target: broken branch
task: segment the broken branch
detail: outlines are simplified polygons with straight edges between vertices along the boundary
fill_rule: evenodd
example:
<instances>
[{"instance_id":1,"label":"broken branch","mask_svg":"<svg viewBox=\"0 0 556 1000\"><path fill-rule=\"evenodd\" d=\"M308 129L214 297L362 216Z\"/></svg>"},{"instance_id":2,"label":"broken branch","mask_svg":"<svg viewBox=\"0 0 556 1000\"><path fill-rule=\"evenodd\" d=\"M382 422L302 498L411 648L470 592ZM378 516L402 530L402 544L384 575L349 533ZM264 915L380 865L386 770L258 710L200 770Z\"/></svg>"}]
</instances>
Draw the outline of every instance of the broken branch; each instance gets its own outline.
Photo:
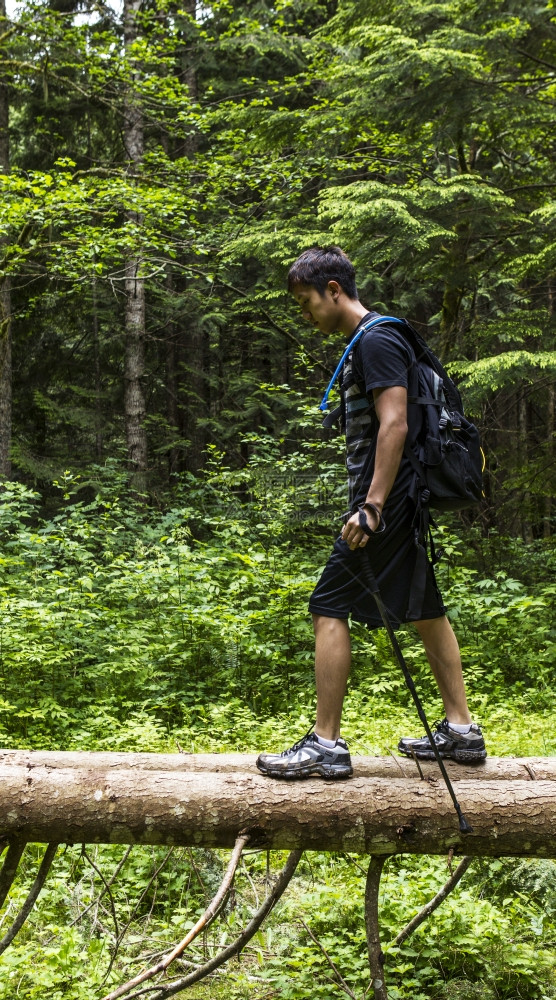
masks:
<instances>
[{"instance_id":1,"label":"broken branch","mask_svg":"<svg viewBox=\"0 0 556 1000\"><path fill-rule=\"evenodd\" d=\"M11 943L25 922L31 911L43 887L46 880L59 845L56 843L50 843L47 847L36 877L32 886L18 914L12 923L10 927L0 942L0 955L4 952Z\"/></svg>"},{"instance_id":2,"label":"broken branch","mask_svg":"<svg viewBox=\"0 0 556 1000\"><path fill-rule=\"evenodd\" d=\"M460 880L463 875L470 865L473 859L469 856L465 856L442 888L401 931L394 940L393 944L397 946L401 945L434 911L446 898Z\"/></svg>"},{"instance_id":3,"label":"broken branch","mask_svg":"<svg viewBox=\"0 0 556 1000\"><path fill-rule=\"evenodd\" d=\"M151 1000L163 1000L178 993L206 977L242 951L245 946L258 930L286 889L297 867L303 852L299 849L290 853L286 862L275 883L271 892L243 930L234 941L211 959L186 976L167 985L159 985L157 993L153 996ZM136 1000L152 990L151 989L141 990L129 996L126 1000Z\"/></svg>"},{"instance_id":4,"label":"broken branch","mask_svg":"<svg viewBox=\"0 0 556 1000\"><path fill-rule=\"evenodd\" d=\"M10 841L7 853L0 874L0 907L2 907L17 873L18 865L26 845L26 840L15 839Z\"/></svg>"},{"instance_id":5,"label":"broken branch","mask_svg":"<svg viewBox=\"0 0 556 1000\"><path fill-rule=\"evenodd\" d=\"M155 965L144 971L103 998L103 1000L116 1000L140 984L166 970L172 962L182 954L185 949L211 921L214 917L230 889L243 850L249 840L249 834L244 833L239 835L236 841L229 864L218 890L208 907L195 925L170 953Z\"/></svg>"},{"instance_id":6,"label":"broken branch","mask_svg":"<svg viewBox=\"0 0 556 1000\"><path fill-rule=\"evenodd\" d=\"M370 860L367 876L365 894L365 918L367 945L371 977L371 985L374 992L374 1000L388 1000L383 971L384 957L381 947L380 940L379 915L378 904L381 875L387 856L372 856Z\"/></svg>"}]
</instances>

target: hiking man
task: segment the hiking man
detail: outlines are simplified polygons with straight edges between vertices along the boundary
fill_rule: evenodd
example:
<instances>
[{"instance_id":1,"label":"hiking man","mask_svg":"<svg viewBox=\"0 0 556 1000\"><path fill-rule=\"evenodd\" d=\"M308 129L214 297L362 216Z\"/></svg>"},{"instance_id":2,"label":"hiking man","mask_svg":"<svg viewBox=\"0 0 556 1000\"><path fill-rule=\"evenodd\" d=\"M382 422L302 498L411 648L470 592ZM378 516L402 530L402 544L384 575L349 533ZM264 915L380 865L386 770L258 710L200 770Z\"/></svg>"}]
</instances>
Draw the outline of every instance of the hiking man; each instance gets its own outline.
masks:
<instances>
[{"instance_id":1,"label":"hiking man","mask_svg":"<svg viewBox=\"0 0 556 1000\"><path fill-rule=\"evenodd\" d=\"M351 660L348 616L372 629L382 625L377 607L364 582L361 563L364 548L368 546L372 570L394 627L410 620L419 632L443 702L446 719L435 724L433 737L441 756L463 762L485 759L486 753L481 728L472 722L467 705L459 648L436 584L433 568L427 556L418 612L411 594L416 562L415 525L416 505L412 498L413 468L403 451L408 431L408 383L416 353L397 325L384 323L366 332L345 360L341 376L342 419L345 431L350 513L309 602L315 633L315 668L317 707L315 728L283 753L261 753L256 764L262 773L274 778L304 778L316 775L329 779L349 778L353 772L348 746L340 735L341 714ZM306 250L289 269L288 284L306 319L325 334L342 333L348 343L360 326L379 316L358 301L353 264L339 247L331 246ZM402 753L433 760L435 754L427 737L401 739L398 748Z\"/></svg>"}]
</instances>

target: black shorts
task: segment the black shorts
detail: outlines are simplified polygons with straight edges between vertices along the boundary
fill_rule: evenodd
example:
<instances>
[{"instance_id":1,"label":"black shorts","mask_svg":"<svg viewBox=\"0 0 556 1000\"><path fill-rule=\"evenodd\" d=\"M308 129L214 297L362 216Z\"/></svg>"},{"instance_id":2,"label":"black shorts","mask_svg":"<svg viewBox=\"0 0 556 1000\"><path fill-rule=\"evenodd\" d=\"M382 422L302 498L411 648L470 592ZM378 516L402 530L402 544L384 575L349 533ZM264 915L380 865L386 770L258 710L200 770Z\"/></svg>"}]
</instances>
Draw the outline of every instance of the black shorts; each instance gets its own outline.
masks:
<instances>
[{"instance_id":1,"label":"black shorts","mask_svg":"<svg viewBox=\"0 0 556 1000\"><path fill-rule=\"evenodd\" d=\"M365 584L362 574L361 558L368 558L389 617L394 628L407 621L437 618L443 616L446 610L437 586L432 565L427 561L423 600L420 613L416 616L409 613L411 587L417 553L413 520L413 505L405 500L388 511L385 531L372 534L366 546L366 556L358 549L353 552L339 536L309 602L309 611L322 616L344 619L351 617L372 629L383 625L375 600Z\"/></svg>"}]
</instances>

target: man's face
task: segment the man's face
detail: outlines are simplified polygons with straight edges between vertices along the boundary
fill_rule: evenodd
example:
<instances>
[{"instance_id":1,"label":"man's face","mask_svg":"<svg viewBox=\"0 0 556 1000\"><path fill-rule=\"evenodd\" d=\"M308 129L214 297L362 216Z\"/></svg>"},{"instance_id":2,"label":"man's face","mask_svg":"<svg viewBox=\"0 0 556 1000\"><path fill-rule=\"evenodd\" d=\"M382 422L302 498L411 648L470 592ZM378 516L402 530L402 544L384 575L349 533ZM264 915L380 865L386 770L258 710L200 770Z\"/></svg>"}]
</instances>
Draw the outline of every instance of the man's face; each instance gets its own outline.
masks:
<instances>
[{"instance_id":1,"label":"man's face","mask_svg":"<svg viewBox=\"0 0 556 1000\"><path fill-rule=\"evenodd\" d=\"M339 318L338 300L339 288L336 282L330 282L322 296L314 286L302 285L297 285L294 290L294 297L301 307L303 318L324 333L333 333L338 330Z\"/></svg>"}]
</instances>

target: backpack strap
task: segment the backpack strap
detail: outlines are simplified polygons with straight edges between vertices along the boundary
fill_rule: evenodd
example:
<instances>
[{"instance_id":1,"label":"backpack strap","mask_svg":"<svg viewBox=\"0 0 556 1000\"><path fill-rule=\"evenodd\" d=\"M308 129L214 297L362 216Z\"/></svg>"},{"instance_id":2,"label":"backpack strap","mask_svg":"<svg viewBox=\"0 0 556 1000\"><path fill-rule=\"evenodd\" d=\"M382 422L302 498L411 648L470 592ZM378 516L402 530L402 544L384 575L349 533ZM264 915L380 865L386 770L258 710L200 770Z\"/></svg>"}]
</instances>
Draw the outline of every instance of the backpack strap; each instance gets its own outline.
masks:
<instances>
[{"instance_id":1,"label":"backpack strap","mask_svg":"<svg viewBox=\"0 0 556 1000\"><path fill-rule=\"evenodd\" d=\"M409 592L409 602L407 610L407 621L417 621L421 619L425 595L427 572L427 564L430 563L434 576L434 567L442 556L443 552L441 548L436 548L431 528L437 526L430 513L429 505L425 503L417 507L414 525L416 553L416 559ZM430 551L430 559L427 558L427 547Z\"/></svg>"},{"instance_id":2,"label":"backpack strap","mask_svg":"<svg viewBox=\"0 0 556 1000\"><path fill-rule=\"evenodd\" d=\"M408 396L407 402L412 404L431 405L441 406L443 405L442 401L438 399L431 396Z\"/></svg>"},{"instance_id":3,"label":"backpack strap","mask_svg":"<svg viewBox=\"0 0 556 1000\"><path fill-rule=\"evenodd\" d=\"M463 405L459 390L440 360L424 339L407 320L404 320L402 332L415 351L416 361L425 361L443 381L443 390L450 409L463 413Z\"/></svg>"},{"instance_id":4,"label":"backpack strap","mask_svg":"<svg viewBox=\"0 0 556 1000\"><path fill-rule=\"evenodd\" d=\"M426 587L427 567L426 534L429 528L429 508L425 505L418 509L416 516L415 535L415 543L416 549L415 564L409 591L409 601L406 618L411 621L417 621L421 619Z\"/></svg>"},{"instance_id":5,"label":"backpack strap","mask_svg":"<svg viewBox=\"0 0 556 1000\"><path fill-rule=\"evenodd\" d=\"M328 397L339 375L350 352L363 335L373 327L383 323L394 323L402 326L406 326L406 321L397 317L387 316L380 316L364 324L363 324L350 341L345 349L339 362L322 398L319 408L322 411L326 411L328 407ZM328 422L325 426L331 426ZM328 420L328 417L324 419Z\"/></svg>"},{"instance_id":6,"label":"backpack strap","mask_svg":"<svg viewBox=\"0 0 556 1000\"><path fill-rule=\"evenodd\" d=\"M338 405L337 407L325 416L322 422L322 426L326 428L332 428L336 423L340 419L342 411L342 406Z\"/></svg>"},{"instance_id":7,"label":"backpack strap","mask_svg":"<svg viewBox=\"0 0 556 1000\"><path fill-rule=\"evenodd\" d=\"M423 479L423 465L409 444L406 439L404 446L403 453L409 462L417 478L418 482L423 484L421 487L417 486L417 498L418 504L426 505L430 497L430 491L427 489Z\"/></svg>"}]
</instances>

